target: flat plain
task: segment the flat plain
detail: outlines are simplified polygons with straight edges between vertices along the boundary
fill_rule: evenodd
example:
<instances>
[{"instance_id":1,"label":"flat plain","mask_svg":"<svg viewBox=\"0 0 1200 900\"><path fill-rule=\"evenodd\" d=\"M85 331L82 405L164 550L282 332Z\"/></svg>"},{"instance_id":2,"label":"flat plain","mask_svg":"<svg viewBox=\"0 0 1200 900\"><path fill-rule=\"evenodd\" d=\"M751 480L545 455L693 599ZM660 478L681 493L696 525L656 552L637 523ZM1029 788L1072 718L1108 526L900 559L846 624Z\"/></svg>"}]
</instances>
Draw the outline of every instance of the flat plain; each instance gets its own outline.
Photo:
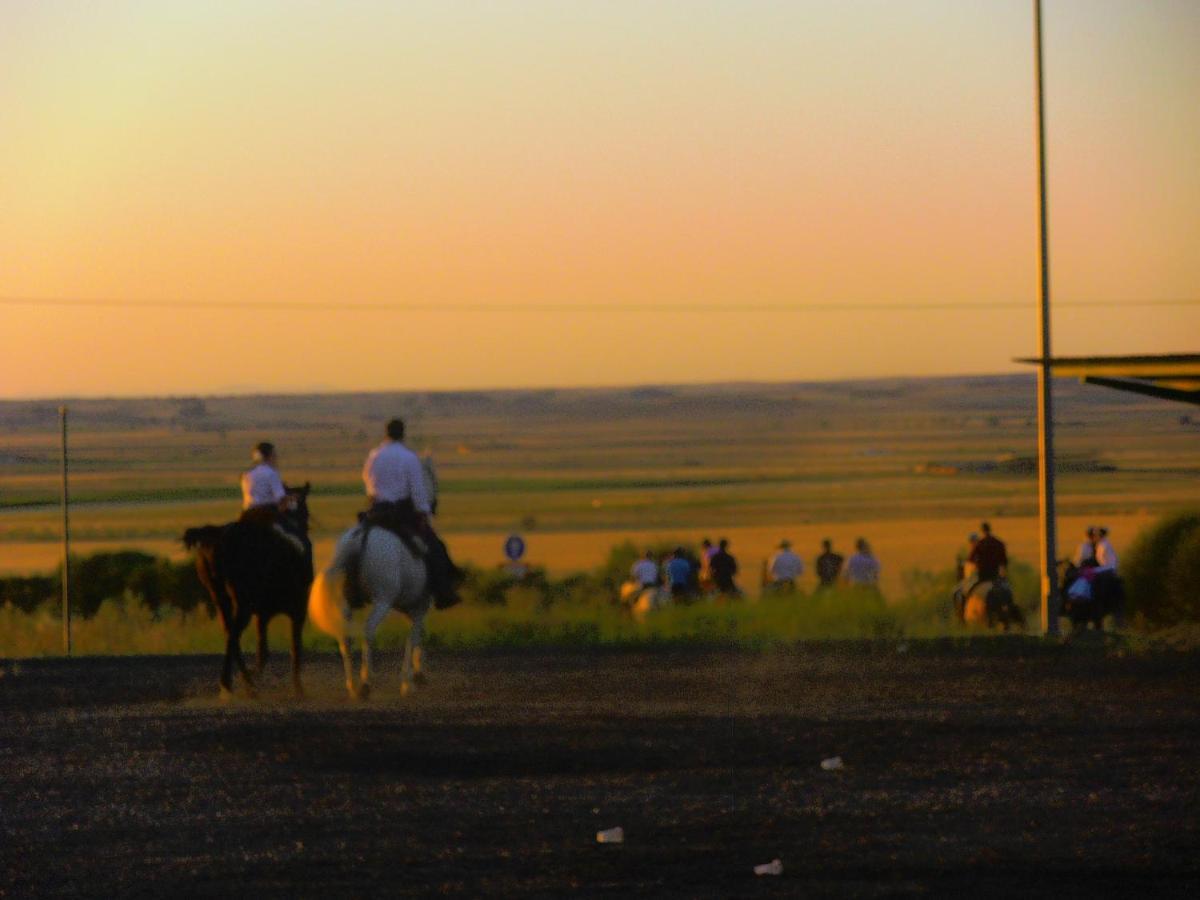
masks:
<instances>
[{"instance_id":1,"label":"flat plain","mask_svg":"<svg viewBox=\"0 0 1200 900\"><path fill-rule=\"evenodd\" d=\"M572 390L143 399L70 401L72 529L78 551L133 547L180 557L179 534L189 525L230 520L238 510L238 482L253 443L266 438L277 443L286 480L313 483L318 565L362 503L361 462L393 414L407 418L413 447L434 455L441 479L440 527L461 559L483 566L498 564L505 535L523 533L531 561L560 573L597 566L615 542L729 537L746 573L753 573L784 536L810 559L826 535L845 551L859 535L868 538L883 564L885 593L894 594L909 568L944 569L980 518L991 518L1018 558L1036 560L1036 434L1032 379L1021 375L972 378ZM1085 523L1108 523L1120 550L1153 515L1200 501L1200 426L1185 416L1186 407L1068 382L1056 384L1058 447L1065 463L1057 484L1061 550L1065 556ZM0 402L0 574L53 569L60 554L58 417L54 403Z\"/></svg>"}]
</instances>

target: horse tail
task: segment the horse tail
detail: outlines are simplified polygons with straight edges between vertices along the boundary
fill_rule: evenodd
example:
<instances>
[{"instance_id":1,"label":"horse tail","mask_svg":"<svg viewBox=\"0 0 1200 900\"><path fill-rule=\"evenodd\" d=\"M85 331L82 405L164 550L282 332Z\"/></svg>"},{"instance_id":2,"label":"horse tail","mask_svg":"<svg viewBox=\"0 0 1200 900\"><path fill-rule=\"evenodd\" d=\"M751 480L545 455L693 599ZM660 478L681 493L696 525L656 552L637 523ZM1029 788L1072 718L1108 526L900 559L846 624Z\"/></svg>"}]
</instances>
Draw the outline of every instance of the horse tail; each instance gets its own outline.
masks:
<instances>
[{"instance_id":1,"label":"horse tail","mask_svg":"<svg viewBox=\"0 0 1200 900\"><path fill-rule=\"evenodd\" d=\"M309 619L322 631L339 640L347 636L350 619L350 610L345 599L345 584L348 566L352 556L359 551L359 542L355 537L359 530L355 528L345 534L338 544L333 559L327 568L317 573L310 590L308 609Z\"/></svg>"}]
</instances>

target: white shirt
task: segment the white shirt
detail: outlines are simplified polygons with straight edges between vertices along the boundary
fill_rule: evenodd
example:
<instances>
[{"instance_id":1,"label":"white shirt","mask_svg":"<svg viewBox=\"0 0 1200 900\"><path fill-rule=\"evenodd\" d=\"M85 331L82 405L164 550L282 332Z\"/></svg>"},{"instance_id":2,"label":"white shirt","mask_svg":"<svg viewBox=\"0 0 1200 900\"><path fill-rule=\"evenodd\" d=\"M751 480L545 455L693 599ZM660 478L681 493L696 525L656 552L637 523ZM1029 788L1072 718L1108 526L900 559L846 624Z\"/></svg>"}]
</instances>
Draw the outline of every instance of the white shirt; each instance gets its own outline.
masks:
<instances>
[{"instance_id":1,"label":"white shirt","mask_svg":"<svg viewBox=\"0 0 1200 900\"><path fill-rule=\"evenodd\" d=\"M653 560L643 558L634 563L631 569L631 575L632 579L642 585L652 585L656 583L658 579L658 567Z\"/></svg>"},{"instance_id":2,"label":"white shirt","mask_svg":"<svg viewBox=\"0 0 1200 900\"><path fill-rule=\"evenodd\" d=\"M241 476L241 485L243 497L243 509L264 505L278 505L286 496L286 491L278 471L266 463L261 463Z\"/></svg>"},{"instance_id":3,"label":"white shirt","mask_svg":"<svg viewBox=\"0 0 1200 900\"><path fill-rule=\"evenodd\" d=\"M776 581L794 580L804 573L804 564L801 558L789 549L783 549L772 557L769 565L771 578Z\"/></svg>"},{"instance_id":4,"label":"white shirt","mask_svg":"<svg viewBox=\"0 0 1200 900\"><path fill-rule=\"evenodd\" d=\"M1077 550L1073 561L1076 566L1080 566L1084 561L1095 556L1098 551L1096 546L1090 541L1084 541L1079 546Z\"/></svg>"},{"instance_id":5,"label":"white shirt","mask_svg":"<svg viewBox=\"0 0 1200 900\"><path fill-rule=\"evenodd\" d=\"M848 582L855 585L873 585L877 584L880 572L880 565L874 557L860 552L850 557L846 564L845 574Z\"/></svg>"},{"instance_id":6,"label":"white shirt","mask_svg":"<svg viewBox=\"0 0 1200 900\"><path fill-rule=\"evenodd\" d=\"M411 498L417 512L429 514L431 510L431 500L419 457L401 442L387 440L371 451L365 462L362 475L368 496L376 501L393 502Z\"/></svg>"},{"instance_id":7,"label":"white shirt","mask_svg":"<svg viewBox=\"0 0 1200 900\"><path fill-rule=\"evenodd\" d=\"M1099 567L1109 569L1116 573L1118 562L1118 557L1111 543L1105 537L1097 540L1096 545L1096 557Z\"/></svg>"}]
</instances>

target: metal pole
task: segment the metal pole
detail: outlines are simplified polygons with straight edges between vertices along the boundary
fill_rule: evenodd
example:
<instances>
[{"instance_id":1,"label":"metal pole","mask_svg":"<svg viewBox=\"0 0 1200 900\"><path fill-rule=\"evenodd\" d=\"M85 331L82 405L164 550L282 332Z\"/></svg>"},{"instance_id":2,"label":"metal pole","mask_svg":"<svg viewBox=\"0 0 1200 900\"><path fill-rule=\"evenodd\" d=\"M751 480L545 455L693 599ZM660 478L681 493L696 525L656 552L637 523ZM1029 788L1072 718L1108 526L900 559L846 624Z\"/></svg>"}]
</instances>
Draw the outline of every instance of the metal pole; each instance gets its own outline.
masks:
<instances>
[{"instance_id":1,"label":"metal pole","mask_svg":"<svg viewBox=\"0 0 1200 900\"><path fill-rule=\"evenodd\" d=\"M1049 269L1045 135L1041 0L1034 0L1036 108L1037 116L1037 148L1039 203L1039 263L1040 299L1039 322L1040 362L1038 369L1039 503L1039 513L1041 536L1041 622L1045 635L1058 634L1056 540L1054 486L1055 466L1054 461L1051 368L1050 278Z\"/></svg>"},{"instance_id":2,"label":"metal pole","mask_svg":"<svg viewBox=\"0 0 1200 900\"><path fill-rule=\"evenodd\" d=\"M72 651L71 640L70 573L70 546L68 477L67 406L63 405L59 409L61 428L61 477L63 561L62 570L62 610L63 644L65 655L70 656Z\"/></svg>"}]
</instances>

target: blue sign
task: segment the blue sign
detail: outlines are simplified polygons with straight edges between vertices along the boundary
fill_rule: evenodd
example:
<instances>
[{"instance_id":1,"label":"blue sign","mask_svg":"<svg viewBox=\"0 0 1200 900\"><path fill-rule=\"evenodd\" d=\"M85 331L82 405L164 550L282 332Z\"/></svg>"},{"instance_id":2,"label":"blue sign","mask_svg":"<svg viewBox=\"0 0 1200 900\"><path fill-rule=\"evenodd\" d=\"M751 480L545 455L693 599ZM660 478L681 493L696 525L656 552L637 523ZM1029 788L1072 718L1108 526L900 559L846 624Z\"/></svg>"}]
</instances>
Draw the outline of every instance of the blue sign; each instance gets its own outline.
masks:
<instances>
[{"instance_id":1,"label":"blue sign","mask_svg":"<svg viewBox=\"0 0 1200 900\"><path fill-rule=\"evenodd\" d=\"M512 534L506 541L504 547L504 551L507 558L513 561L519 560L524 554L526 547L524 540L518 534Z\"/></svg>"}]
</instances>

